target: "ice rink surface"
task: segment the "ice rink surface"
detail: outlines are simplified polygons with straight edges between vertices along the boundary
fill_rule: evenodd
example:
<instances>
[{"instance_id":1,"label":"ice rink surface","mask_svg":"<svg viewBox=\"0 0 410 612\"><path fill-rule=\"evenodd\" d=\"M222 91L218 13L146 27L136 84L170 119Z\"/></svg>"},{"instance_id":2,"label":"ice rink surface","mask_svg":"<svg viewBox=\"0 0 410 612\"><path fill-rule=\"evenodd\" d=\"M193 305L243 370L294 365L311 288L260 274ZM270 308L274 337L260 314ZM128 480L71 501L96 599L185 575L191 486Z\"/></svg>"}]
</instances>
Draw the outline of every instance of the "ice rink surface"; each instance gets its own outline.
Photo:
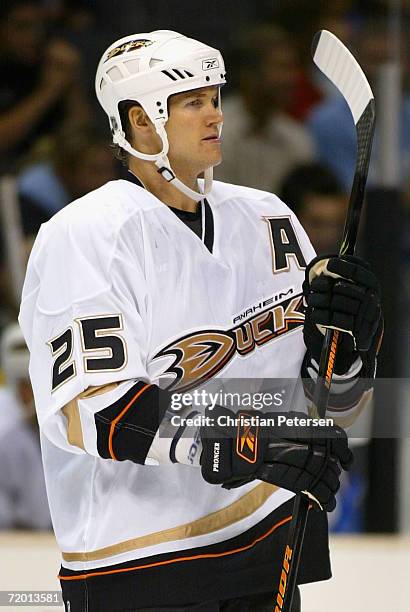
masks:
<instances>
[{"instance_id":1,"label":"ice rink surface","mask_svg":"<svg viewBox=\"0 0 410 612\"><path fill-rule=\"evenodd\" d=\"M340 536L332 538L331 545L334 578L327 582L302 587L302 612L408 612L410 608L410 537L362 536ZM59 586L56 576L59 568L59 553L52 535L14 532L0 533L0 591L19 590L57 590ZM10 610L52 612L62 611L63 607L1 606L0 612Z\"/></svg>"}]
</instances>

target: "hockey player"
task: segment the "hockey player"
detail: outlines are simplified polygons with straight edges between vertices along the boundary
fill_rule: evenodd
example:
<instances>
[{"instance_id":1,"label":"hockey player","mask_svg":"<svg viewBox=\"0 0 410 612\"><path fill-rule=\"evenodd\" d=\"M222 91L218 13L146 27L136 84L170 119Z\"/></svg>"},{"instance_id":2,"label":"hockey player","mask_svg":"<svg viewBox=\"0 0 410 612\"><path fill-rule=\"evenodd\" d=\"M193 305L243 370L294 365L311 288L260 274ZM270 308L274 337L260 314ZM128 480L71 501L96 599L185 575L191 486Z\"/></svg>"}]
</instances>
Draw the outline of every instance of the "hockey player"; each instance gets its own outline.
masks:
<instances>
[{"instance_id":1,"label":"hockey player","mask_svg":"<svg viewBox=\"0 0 410 612\"><path fill-rule=\"evenodd\" d=\"M42 435L45 473L54 528L62 553L61 582L67 611L112 612L143 610L271 610L295 491L307 491L324 510L333 510L341 470L349 467L351 456L343 429L331 425L321 428L277 427L273 409L266 410L269 426L235 426L235 411L217 402L205 409L190 405L178 412L179 425L174 427L172 407L177 394L231 379L287 379L292 415L300 417L307 407L298 382L301 373L314 379L323 337L317 324L340 327L344 332L336 364L338 392L337 413L352 420L370 392L365 378L374 372L380 315L377 281L362 261L333 258L317 260L305 232L285 204L269 193L212 181L212 168L221 162L221 87L225 82L224 62L218 50L174 32L158 31L125 37L111 45L101 58L96 77L97 96L109 118L113 139L130 168L128 180L113 181L68 206L41 228L30 258L19 319L31 352L30 369ZM330 577L326 512L310 512L299 578L300 584ZM331 455L324 453L324 436L331 439ZM260 413L247 409L239 413L248 419ZM305 320L301 283L307 306Z\"/></svg>"}]
</instances>

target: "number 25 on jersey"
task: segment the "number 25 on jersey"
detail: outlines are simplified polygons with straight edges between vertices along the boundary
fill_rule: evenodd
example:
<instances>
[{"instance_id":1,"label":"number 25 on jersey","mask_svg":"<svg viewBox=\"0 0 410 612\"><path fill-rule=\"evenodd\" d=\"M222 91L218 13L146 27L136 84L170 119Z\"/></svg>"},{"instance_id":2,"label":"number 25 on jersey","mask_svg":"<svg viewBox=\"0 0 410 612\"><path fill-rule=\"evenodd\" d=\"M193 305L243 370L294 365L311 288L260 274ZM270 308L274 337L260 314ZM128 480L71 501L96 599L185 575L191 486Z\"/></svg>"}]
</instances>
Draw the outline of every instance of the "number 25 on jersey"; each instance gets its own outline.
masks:
<instances>
[{"instance_id":1,"label":"number 25 on jersey","mask_svg":"<svg viewBox=\"0 0 410 612\"><path fill-rule=\"evenodd\" d=\"M81 339L84 371L89 372L114 371L122 369L127 361L127 353L125 341L117 332L124 328L121 314L81 318L75 320L79 326ZM74 342L73 328L69 327L47 343L50 347L54 359L52 370L52 392L56 390L66 382L76 376L77 370L76 362L73 358Z\"/></svg>"}]
</instances>

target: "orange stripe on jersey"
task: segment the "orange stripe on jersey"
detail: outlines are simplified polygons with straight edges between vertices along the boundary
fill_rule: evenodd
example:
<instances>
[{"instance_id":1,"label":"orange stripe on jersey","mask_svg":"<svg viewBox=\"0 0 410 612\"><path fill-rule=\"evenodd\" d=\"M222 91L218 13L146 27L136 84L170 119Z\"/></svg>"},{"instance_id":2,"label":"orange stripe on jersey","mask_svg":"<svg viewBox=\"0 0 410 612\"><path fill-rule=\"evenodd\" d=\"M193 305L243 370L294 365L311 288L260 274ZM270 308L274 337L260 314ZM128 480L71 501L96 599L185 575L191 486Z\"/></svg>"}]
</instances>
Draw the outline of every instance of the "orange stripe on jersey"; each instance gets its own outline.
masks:
<instances>
[{"instance_id":1,"label":"orange stripe on jersey","mask_svg":"<svg viewBox=\"0 0 410 612\"><path fill-rule=\"evenodd\" d=\"M257 538L249 544L240 548L222 552L220 553L214 553L202 554L177 558L144 565L136 566L128 568L124 568L113 570L109 570L72 576L64 576L58 575L59 580L81 580L93 577L139 570L166 565L173 563L196 560L199 559L206 559L222 557L248 550L267 537L281 526L291 521L292 517L291 514L274 525L265 533Z\"/></svg>"},{"instance_id":2,"label":"orange stripe on jersey","mask_svg":"<svg viewBox=\"0 0 410 612\"><path fill-rule=\"evenodd\" d=\"M134 403L137 399L147 388L151 386L150 384L146 384L145 386L140 389L121 412L112 422L110 428L109 438L108 445L110 456L113 460L117 460L117 459L114 453L112 444L115 427L118 422Z\"/></svg>"}]
</instances>

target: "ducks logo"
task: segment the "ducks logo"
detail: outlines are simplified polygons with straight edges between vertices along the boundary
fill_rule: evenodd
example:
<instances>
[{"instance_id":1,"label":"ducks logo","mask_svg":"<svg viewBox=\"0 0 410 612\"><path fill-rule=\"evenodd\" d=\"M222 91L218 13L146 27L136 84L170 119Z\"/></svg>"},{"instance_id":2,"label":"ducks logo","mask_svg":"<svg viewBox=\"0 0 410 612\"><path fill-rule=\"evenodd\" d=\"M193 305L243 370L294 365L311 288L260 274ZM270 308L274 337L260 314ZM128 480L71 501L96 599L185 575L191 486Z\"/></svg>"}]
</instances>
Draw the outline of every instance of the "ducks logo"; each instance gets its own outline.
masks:
<instances>
[{"instance_id":1,"label":"ducks logo","mask_svg":"<svg viewBox=\"0 0 410 612\"><path fill-rule=\"evenodd\" d=\"M287 299L282 302L262 311L231 329L223 330L210 329L192 332L172 342L155 354L153 361L172 356L173 361L160 376L173 375L175 380L169 385L168 390L184 392L194 388L208 380L221 371L231 360L235 355L244 356L265 344L302 325L304 320L304 312L301 294Z\"/></svg>"},{"instance_id":2,"label":"ducks logo","mask_svg":"<svg viewBox=\"0 0 410 612\"><path fill-rule=\"evenodd\" d=\"M127 42L112 49L108 52L107 57L105 61L109 60L124 53L130 52L145 47L152 45L154 41L146 39L137 39L132 41Z\"/></svg>"}]
</instances>

